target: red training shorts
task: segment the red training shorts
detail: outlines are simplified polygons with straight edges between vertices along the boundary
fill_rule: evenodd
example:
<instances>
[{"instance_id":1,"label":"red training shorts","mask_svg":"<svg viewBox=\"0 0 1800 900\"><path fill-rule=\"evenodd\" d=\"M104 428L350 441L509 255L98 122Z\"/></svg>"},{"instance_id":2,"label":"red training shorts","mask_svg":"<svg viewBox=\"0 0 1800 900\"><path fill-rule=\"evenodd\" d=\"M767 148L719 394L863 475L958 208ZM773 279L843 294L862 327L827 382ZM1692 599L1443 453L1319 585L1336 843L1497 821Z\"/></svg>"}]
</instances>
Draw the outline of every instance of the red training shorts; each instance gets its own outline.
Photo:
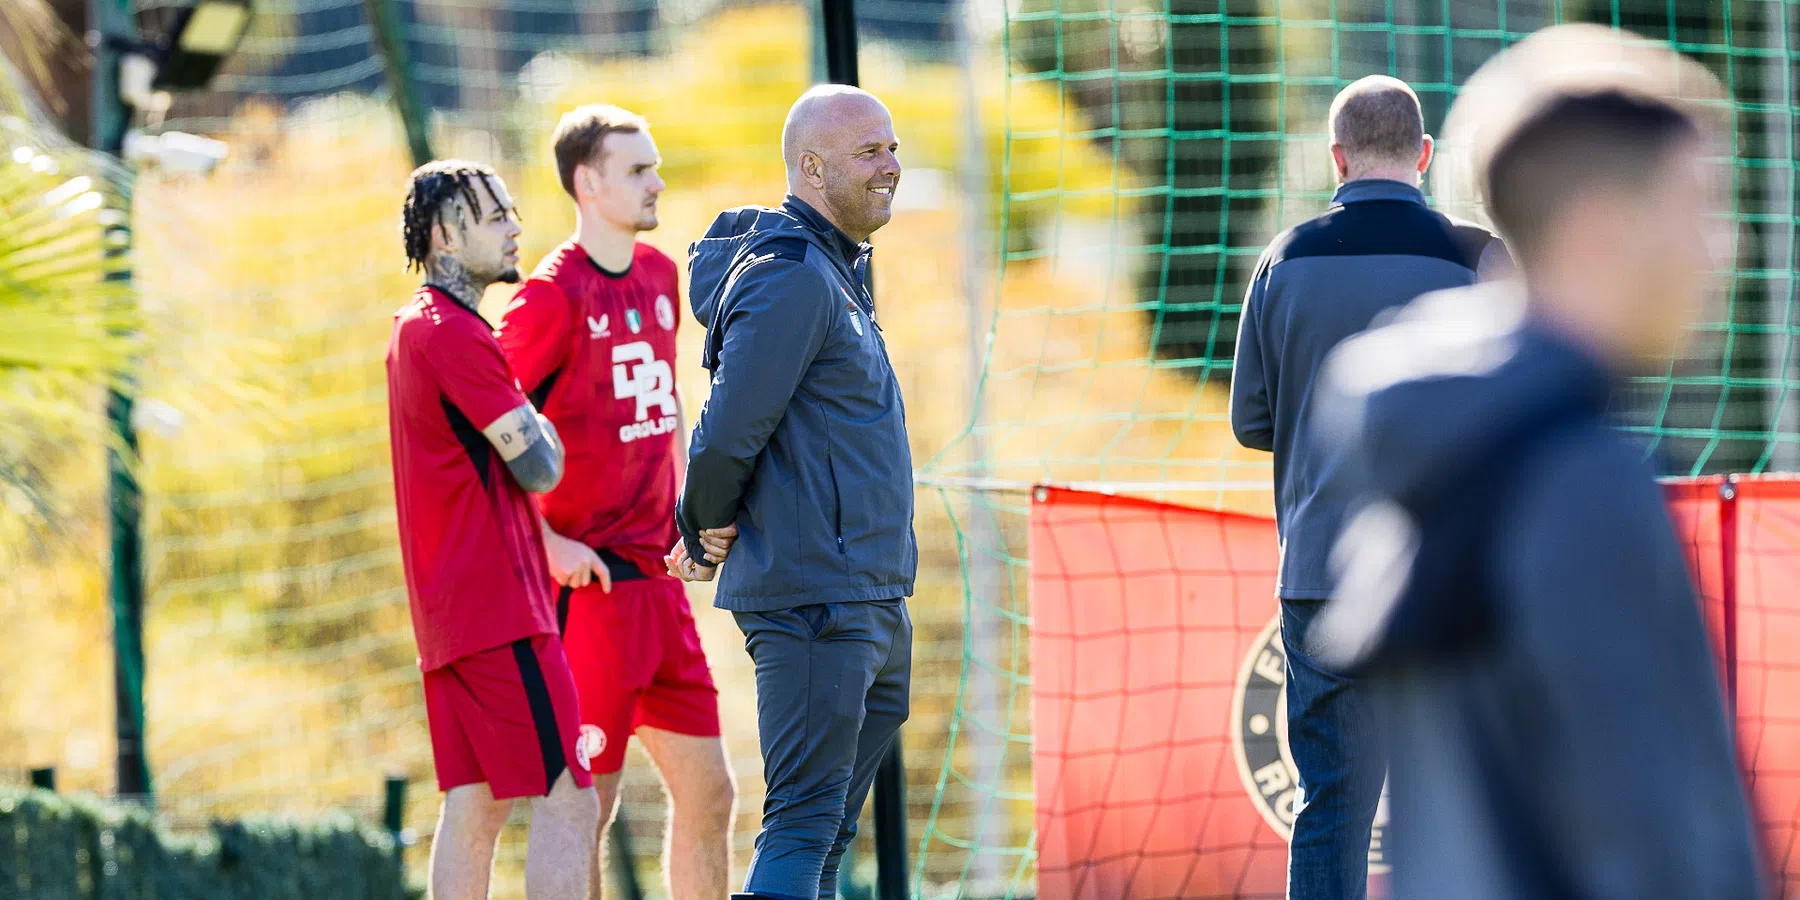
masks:
<instances>
[{"instance_id":1,"label":"red training shorts","mask_svg":"<svg viewBox=\"0 0 1800 900\"><path fill-rule=\"evenodd\" d=\"M560 640L554 635L537 635L461 658L422 675L434 759L440 790L486 782L496 800L547 795L565 768L579 788L591 787L590 761L578 746L579 722L575 684Z\"/></svg>"},{"instance_id":2,"label":"red training shorts","mask_svg":"<svg viewBox=\"0 0 1800 900\"><path fill-rule=\"evenodd\" d=\"M641 725L691 736L716 737L721 734L716 691L682 582L671 577L616 582L611 593L603 592L596 582L567 596L567 615L563 636L580 701L582 730L599 729L600 750L590 758L593 772L606 775L622 770L629 736Z\"/></svg>"}]
</instances>

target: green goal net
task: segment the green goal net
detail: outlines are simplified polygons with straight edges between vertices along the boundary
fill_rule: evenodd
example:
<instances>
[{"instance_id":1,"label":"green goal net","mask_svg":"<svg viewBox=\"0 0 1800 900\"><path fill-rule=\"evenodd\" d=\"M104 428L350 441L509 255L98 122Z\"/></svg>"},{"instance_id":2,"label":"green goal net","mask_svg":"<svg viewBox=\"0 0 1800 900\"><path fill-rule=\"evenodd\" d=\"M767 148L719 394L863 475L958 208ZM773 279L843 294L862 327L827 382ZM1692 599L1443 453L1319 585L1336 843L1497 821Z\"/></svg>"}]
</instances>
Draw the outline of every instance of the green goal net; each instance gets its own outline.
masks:
<instances>
[{"instance_id":1,"label":"green goal net","mask_svg":"<svg viewBox=\"0 0 1800 900\"><path fill-rule=\"evenodd\" d=\"M1034 749L1030 696L1027 520L1031 485L1049 482L1257 514L1270 510L1268 457L1236 447L1225 415L1238 309L1249 270L1272 235L1321 211L1334 188L1323 132L1328 103L1339 88L1369 73L1402 77L1420 92L1429 130L1440 126L1460 85L1496 51L1546 25L1595 21L1668 42L1714 71L1731 91L1731 214L1737 240L1724 296L1689 360L1633 385L1626 426L1644 437L1670 475L1800 469L1796 301L1796 65L1800 63L1800 4L1789 0L1619 0L1615 3L1289 0L1024 0L1008 4L1000 38L1012 97L1052 84L1062 105L1060 130L1008 120L990 126L1005 133L1004 184L987 277L969 296L982 319L970 348L980 392L963 433L925 466L921 481L950 516L964 577L965 642L957 709L915 865L922 896L1033 896L1037 846L1030 772ZM1438 176L1434 202L1468 218L1481 211ZM1072 138L1084 148L1040 171L1034 151Z\"/></svg>"}]
</instances>

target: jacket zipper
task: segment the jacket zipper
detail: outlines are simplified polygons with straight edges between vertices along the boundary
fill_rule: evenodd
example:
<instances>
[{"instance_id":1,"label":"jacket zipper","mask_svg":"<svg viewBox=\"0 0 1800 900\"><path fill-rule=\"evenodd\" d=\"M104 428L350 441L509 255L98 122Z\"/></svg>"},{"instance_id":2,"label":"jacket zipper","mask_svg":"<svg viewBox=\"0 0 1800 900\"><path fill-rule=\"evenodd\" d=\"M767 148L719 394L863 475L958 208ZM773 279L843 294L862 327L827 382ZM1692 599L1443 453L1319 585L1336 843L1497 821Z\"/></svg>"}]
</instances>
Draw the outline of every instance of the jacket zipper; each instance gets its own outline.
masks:
<instances>
[{"instance_id":1,"label":"jacket zipper","mask_svg":"<svg viewBox=\"0 0 1800 900\"><path fill-rule=\"evenodd\" d=\"M843 501L836 473L834 460L835 442L830 430L829 421L826 421L827 455L828 474L833 492L834 506L834 536L837 549L840 555L847 555L841 522Z\"/></svg>"}]
</instances>

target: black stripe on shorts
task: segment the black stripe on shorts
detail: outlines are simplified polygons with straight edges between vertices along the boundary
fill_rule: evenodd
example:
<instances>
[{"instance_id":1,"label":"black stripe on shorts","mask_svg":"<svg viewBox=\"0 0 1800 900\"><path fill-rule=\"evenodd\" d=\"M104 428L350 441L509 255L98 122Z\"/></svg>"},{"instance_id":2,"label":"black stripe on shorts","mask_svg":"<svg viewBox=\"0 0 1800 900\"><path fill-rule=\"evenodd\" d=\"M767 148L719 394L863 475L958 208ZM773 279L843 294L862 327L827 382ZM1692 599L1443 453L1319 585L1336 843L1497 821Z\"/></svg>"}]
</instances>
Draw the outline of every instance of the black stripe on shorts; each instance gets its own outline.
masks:
<instances>
[{"instance_id":1,"label":"black stripe on shorts","mask_svg":"<svg viewBox=\"0 0 1800 900\"><path fill-rule=\"evenodd\" d=\"M544 795L548 796L567 764L555 716L554 706L541 668L532 647L530 638L521 638L511 644L517 662L538 738L546 779Z\"/></svg>"},{"instance_id":2,"label":"black stripe on shorts","mask_svg":"<svg viewBox=\"0 0 1800 900\"><path fill-rule=\"evenodd\" d=\"M633 564L609 549L599 548L595 552L607 567L611 582L616 585L621 583L647 579L649 577ZM563 584L559 591L556 610L559 636L565 638L570 605L574 588Z\"/></svg>"}]
</instances>

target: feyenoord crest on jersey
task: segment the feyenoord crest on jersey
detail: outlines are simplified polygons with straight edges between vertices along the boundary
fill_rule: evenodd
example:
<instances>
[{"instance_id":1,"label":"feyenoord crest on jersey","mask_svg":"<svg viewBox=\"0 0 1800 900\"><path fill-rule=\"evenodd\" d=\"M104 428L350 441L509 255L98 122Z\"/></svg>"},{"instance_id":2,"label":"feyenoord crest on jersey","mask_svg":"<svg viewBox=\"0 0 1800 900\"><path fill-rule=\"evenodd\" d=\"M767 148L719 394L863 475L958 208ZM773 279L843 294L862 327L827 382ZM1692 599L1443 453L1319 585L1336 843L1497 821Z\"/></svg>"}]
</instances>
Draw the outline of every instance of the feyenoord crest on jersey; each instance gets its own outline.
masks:
<instances>
[{"instance_id":1,"label":"feyenoord crest on jersey","mask_svg":"<svg viewBox=\"0 0 1800 900\"><path fill-rule=\"evenodd\" d=\"M1287 742L1287 719L1285 690L1286 656L1280 633L1281 616L1279 612L1255 639L1240 667L1234 691L1230 733L1240 779L1250 799L1263 819L1284 841L1290 839L1300 797L1297 769ZM1387 820L1387 801L1385 785L1374 823L1368 859L1370 873L1378 874L1389 871L1381 844Z\"/></svg>"},{"instance_id":2,"label":"feyenoord crest on jersey","mask_svg":"<svg viewBox=\"0 0 1800 900\"><path fill-rule=\"evenodd\" d=\"M604 753L607 741L605 731L595 725L581 725L576 745L576 760L583 770L591 771L591 761Z\"/></svg>"},{"instance_id":3,"label":"feyenoord crest on jersey","mask_svg":"<svg viewBox=\"0 0 1800 900\"><path fill-rule=\"evenodd\" d=\"M654 304L654 311L658 324L665 330L674 330L676 323L675 314L672 301L666 294L658 294Z\"/></svg>"}]
</instances>

